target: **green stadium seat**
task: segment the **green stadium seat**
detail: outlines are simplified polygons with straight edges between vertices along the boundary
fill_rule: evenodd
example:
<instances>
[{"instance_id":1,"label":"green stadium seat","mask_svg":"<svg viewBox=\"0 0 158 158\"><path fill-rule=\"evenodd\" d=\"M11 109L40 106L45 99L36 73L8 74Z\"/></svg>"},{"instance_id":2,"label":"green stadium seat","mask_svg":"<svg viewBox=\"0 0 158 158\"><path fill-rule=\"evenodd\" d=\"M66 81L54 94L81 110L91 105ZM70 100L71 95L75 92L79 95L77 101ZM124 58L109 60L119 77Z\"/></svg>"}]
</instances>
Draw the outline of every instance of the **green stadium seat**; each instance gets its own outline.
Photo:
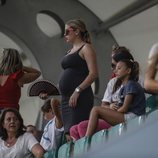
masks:
<instances>
[{"instance_id":1,"label":"green stadium seat","mask_svg":"<svg viewBox=\"0 0 158 158\"><path fill-rule=\"evenodd\" d=\"M44 158L57 158L57 156L58 150L54 150L56 149L48 151L44 154Z\"/></svg>"},{"instance_id":2,"label":"green stadium seat","mask_svg":"<svg viewBox=\"0 0 158 158\"><path fill-rule=\"evenodd\" d=\"M73 157L77 156L84 153L88 151L89 147L90 147L91 137L84 137L74 142Z\"/></svg>"},{"instance_id":3,"label":"green stadium seat","mask_svg":"<svg viewBox=\"0 0 158 158\"><path fill-rule=\"evenodd\" d=\"M138 116L132 119L127 122L127 131L131 131L134 130L140 126L143 125L143 124L146 120L147 115L146 114L144 115Z\"/></svg>"},{"instance_id":4,"label":"green stadium seat","mask_svg":"<svg viewBox=\"0 0 158 158\"><path fill-rule=\"evenodd\" d=\"M58 154L58 158L70 158L72 153L73 147L73 142L69 142L67 143L66 143L59 147Z\"/></svg>"},{"instance_id":5,"label":"green stadium seat","mask_svg":"<svg viewBox=\"0 0 158 158\"><path fill-rule=\"evenodd\" d=\"M121 123L119 124L114 126L108 129L108 135L107 139L108 141L123 134L126 130L127 126L126 123Z\"/></svg>"},{"instance_id":6,"label":"green stadium seat","mask_svg":"<svg viewBox=\"0 0 158 158\"><path fill-rule=\"evenodd\" d=\"M158 109L155 110L147 114L147 120L148 122L158 118Z\"/></svg>"},{"instance_id":7,"label":"green stadium seat","mask_svg":"<svg viewBox=\"0 0 158 158\"><path fill-rule=\"evenodd\" d=\"M149 113L157 109L158 109L158 95L153 95L149 97L148 97L146 101L146 112Z\"/></svg>"},{"instance_id":8,"label":"green stadium seat","mask_svg":"<svg viewBox=\"0 0 158 158\"><path fill-rule=\"evenodd\" d=\"M63 132L60 142L60 146L66 143L67 142L64 132Z\"/></svg>"},{"instance_id":9,"label":"green stadium seat","mask_svg":"<svg viewBox=\"0 0 158 158\"><path fill-rule=\"evenodd\" d=\"M107 141L108 131L107 129L103 130L97 132L92 136L91 141L91 146L90 144L91 147L95 146L99 144L105 143Z\"/></svg>"}]
</instances>

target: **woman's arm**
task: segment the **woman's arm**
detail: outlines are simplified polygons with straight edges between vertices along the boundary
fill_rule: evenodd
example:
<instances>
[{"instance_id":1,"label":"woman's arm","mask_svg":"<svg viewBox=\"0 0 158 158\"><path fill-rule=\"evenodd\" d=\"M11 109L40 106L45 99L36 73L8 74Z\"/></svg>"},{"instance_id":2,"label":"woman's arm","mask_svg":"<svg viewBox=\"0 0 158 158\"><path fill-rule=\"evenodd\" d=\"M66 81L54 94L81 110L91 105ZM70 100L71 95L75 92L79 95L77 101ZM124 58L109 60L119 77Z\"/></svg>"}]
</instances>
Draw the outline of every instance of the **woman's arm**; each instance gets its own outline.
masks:
<instances>
[{"instance_id":1,"label":"woman's arm","mask_svg":"<svg viewBox=\"0 0 158 158\"><path fill-rule=\"evenodd\" d=\"M150 59L149 60L146 72L145 74L144 87L146 90L151 92L156 93L158 92L158 81L155 80L155 78L157 71L158 60L158 56L154 56L156 57L153 57Z\"/></svg>"},{"instance_id":2,"label":"woman's arm","mask_svg":"<svg viewBox=\"0 0 158 158\"><path fill-rule=\"evenodd\" d=\"M86 61L88 67L89 73L87 77L85 79L79 86L82 90L86 88L92 84L98 76L98 71L97 64L96 53L95 51L90 44L86 44L82 49L80 52L82 54L80 54L82 58Z\"/></svg>"},{"instance_id":3,"label":"woman's arm","mask_svg":"<svg viewBox=\"0 0 158 158\"><path fill-rule=\"evenodd\" d=\"M42 73L38 70L34 68L24 66L23 68L24 74L19 80L18 83L20 86L24 86L22 85L28 83L35 81L41 74Z\"/></svg>"},{"instance_id":4,"label":"woman's arm","mask_svg":"<svg viewBox=\"0 0 158 158\"><path fill-rule=\"evenodd\" d=\"M113 88L115 84L115 83L117 80L117 78L113 78L112 80L111 78L107 85L106 89L104 93L104 96L103 97L101 106L110 107L110 105L112 101L113 92Z\"/></svg>"},{"instance_id":5,"label":"woman's arm","mask_svg":"<svg viewBox=\"0 0 158 158\"><path fill-rule=\"evenodd\" d=\"M149 56L147 69L145 74L144 87L146 90L151 92L156 93L158 92L158 81L155 80L155 78L158 68L158 44L154 44L156 45L153 45L150 51Z\"/></svg>"},{"instance_id":6,"label":"woman's arm","mask_svg":"<svg viewBox=\"0 0 158 158\"><path fill-rule=\"evenodd\" d=\"M83 90L92 84L98 76L97 62L96 55L95 51L94 50L90 44L86 44L82 49L79 54L81 57L82 58L86 61L88 67L89 73L83 82L79 85L77 86L80 87L81 92ZM75 107L77 103L77 100L79 96L79 93L75 91L74 92L70 98L69 103L69 104L71 107Z\"/></svg>"},{"instance_id":7,"label":"woman's arm","mask_svg":"<svg viewBox=\"0 0 158 158\"><path fill-rule=\"evenodd\" d=\"M32 152L35 158L43 158L44 152L44 150L42 146L38 143L36 144L32 147L31 153Z\"/></svg>"}]
</instances>

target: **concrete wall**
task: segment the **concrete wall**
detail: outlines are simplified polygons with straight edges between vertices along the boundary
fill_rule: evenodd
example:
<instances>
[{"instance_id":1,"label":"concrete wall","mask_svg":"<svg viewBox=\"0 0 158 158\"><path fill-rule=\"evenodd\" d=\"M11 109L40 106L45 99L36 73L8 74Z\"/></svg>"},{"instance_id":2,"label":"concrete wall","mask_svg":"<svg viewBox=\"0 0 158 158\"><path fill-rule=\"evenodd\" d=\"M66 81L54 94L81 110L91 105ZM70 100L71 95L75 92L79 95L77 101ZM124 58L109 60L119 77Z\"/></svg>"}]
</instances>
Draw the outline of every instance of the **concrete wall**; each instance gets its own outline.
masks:
<instances>
[{"instance_id":1,"label":"concrete wall","mask_svg":"<svg viewBox=\"0 0 158 158\"><path fill-rule=\"evenodd\" d=\"M26 56L30 59L32 66L38 67L42 72L43 78L51 81L56 84L58 84L58 81L61 71L60 61L62 57L68 49L69 46L67 46L63 38L59 36L51 37L53 38L48 37L41 31L37 25L36 20L36 14L42 10L49 10L55 13L65 22L70 19L77 18L82 18L85 22L90 32L95 28L99 26L100 20L91 12L77 1L71 0L61 1L63 0L8 0L6 5L0 7L0 31L2 32L12 39L22 49ZM97 34L92 33L92 41L97 53L98 66L99 70L99 90L97 94L96 93L96 98L101 98L103 96L106 84L109 79L111 71L110 66L111 47L115 41L109 32L104 32ZM96 104L99 104L98 99L96 99Z\"/></svg>"}]
</instances>

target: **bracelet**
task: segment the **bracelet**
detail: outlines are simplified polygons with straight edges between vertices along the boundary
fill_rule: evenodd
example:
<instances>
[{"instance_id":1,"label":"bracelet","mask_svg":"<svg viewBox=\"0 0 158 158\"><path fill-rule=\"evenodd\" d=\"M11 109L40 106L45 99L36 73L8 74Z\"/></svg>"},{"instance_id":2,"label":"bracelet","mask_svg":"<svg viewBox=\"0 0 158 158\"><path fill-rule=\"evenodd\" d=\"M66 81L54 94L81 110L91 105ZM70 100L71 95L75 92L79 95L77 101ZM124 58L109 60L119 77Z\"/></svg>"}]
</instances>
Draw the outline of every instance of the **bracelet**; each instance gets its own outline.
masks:
<instances>
[{"instance_id":1,"label":"bracelet","mask_svg":"<svg viewBox=\"0 0 158 158\"><path fill-rule=\"evenodd\" d=\"M75 92L79 93L83 90L79 87L77 87L75 90Z\"/></svg>"}]
</instances>

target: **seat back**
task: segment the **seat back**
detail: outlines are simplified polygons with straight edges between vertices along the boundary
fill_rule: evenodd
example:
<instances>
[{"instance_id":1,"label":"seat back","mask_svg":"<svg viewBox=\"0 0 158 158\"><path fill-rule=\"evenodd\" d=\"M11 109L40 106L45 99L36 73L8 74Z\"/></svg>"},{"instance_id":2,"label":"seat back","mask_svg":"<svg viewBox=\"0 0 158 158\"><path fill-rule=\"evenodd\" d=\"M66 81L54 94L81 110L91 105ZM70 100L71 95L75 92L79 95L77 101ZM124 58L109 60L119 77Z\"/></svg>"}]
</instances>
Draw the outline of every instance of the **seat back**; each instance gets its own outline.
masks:
<instances>
[{"instance_id":1,"label":"seat back","mask_svg":"<svg viewBox=\"0 0 158 158\"><path fill-rule=\"evenodd\" d=\"M147 114L147 119L146 117L147 122L152 121L158 118L158 109L155 110Z\"/></svg>"},{"instance_id":2,"label":"seat back","mask_svg":"<svg viewBox=\"0 0 158 158\"><path fill-rule=\"evenodd\" d=\"M89 147L90 147L91 137L84 137L74 142L73 157L75 157L88 151Z\"/></svg>"},{"instance_id":3,"label":"seat back","mask_svg":"<svg viewBox=\"0 0 158 158\"><path fill-rule=\"evenodd\" d=\"M73 148L73 142L69 142L67 143L66 143L61 146L60 147L58 151L58 158L70 158L71 156L71 155Z\"/></svg>"},{"instance_id":4,"label":"seat back","mask_svg":"<svg viewBox=\"0 0 158 158\"><path fill-rule=\"evenodd\" d=\"M146 112L149 113L155 110L156 109L158 109L158 95L153 95L149 97L148 97L146 101Z\"/></svg>"},{"instance_id":5,"label":"seat back","mask_svg":"<svg viewBox=\"0 0 158 158\"><path fill-rule=\"evenodd\" d=\"M126 123L121 123L119 124L114 126L108 129L108 134L107 139L108 141L123 134L125 132L127 127Z\"/></svg>"},{"instance_id":6,"label":"seat back","mask_svg":"<svg viewBox=\"0 0 158 158\"><path fill-rule=\"evenodd\" d=\"M107 141L108 131L107 129L103 130L97 132L92 136L91 141L91 147L93 147L100 144L105 143Z\"/></svg>"},{"instance_id":7,"label":"seat back","mask_svg":"<svg viewBox=\"0 0 158 158\"><path fill-rule=\"evenodd\" d=\"M127 131L132 131L139 128L139 126L142 126L146 120L147 115L145 113L144 115L138 116L132 119L127 122Z\"/></svg>"},{"instance_id":8,"label":"seat back","mask_svg":"<svg viewBox=\"0 0 158 158\"><path fill-rule=\"evenodd\" d=\"M58 149L57 151L57 149L55 150L56 149L48 151L44 154L44 158L57 158Z\"/></svg>"}]
</instances>

